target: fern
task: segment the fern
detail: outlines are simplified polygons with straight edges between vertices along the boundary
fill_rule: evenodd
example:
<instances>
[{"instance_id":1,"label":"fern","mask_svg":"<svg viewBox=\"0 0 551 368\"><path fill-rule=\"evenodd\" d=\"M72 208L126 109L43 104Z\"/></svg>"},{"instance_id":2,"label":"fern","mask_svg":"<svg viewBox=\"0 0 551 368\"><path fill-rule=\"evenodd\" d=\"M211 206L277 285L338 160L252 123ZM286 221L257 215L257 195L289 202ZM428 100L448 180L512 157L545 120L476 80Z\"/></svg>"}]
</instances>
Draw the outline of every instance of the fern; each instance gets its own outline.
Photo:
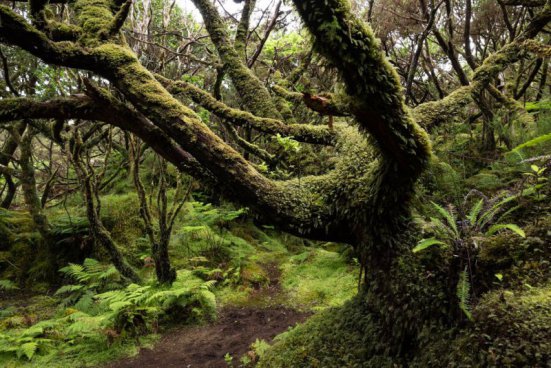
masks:
<instances>
[{"instance_id":1,"label":"fern","mask_svg":"<svg viewBox=\"0 0 551 368\"><path fill-rule=\"evenodd\" d=\"M24 355L28 360L31 360L38 348L38 343L34 341L33 341L22 344L21 346L20 346L16 353L18 357L19 358Z\"/></svg>"},{"instance_id":2,"label":"fern","mask_svg":"<svg viewBox=\"0 0 551 368\"><path fill-rule=\"evenodd\" d=\"M523 149L540 145L547 142L551 140L551 133L539 136L514 148L511 152L516 153L522 150Z\"/></svg>"},{"instance_id":3,"label":"fern","mask_svg":"<svg viewBox=\"0 0 551 368\"><path fill-rule=\"evenodd\" d=\"M8 280L0 280L0 290L9 291L11 291L19 289L12 281Z\"/></svg>"},{"instance_id":4,"label":"fern","mask_svg":"<svg viewBox=\"0 0 551 368\"><path fill-rule=\"evenodd\" d=\"M64 295L65 297L62 304L66 306L73 305L77 308L89 312L94 307L93 298L95 294L120 287L121 277L115 267L104 265L93 259L86 259L82 265L76 264L71 264L59 270L78 284L64 285L56 291L56 295Z\"/></svg>"},{"instance_id":5,"label":"fern","mask_svg":"<svg viewBox=\"0 0 551 368\"><path fill-rule=\"evenodd\" d=\"M470 305L470 293L471 287L467 270L466 266L465 269L460 272L457 287L456 294L459 301L459 306L467 318L471 321L473 321Z\"/></svg>"},{"instance_id":6,"label":"fern","mask_svg":"<svg viewBox=\"0 0 551 368\"><path fill-rule=\"evenodd\" d=\"M434 245L447 246L447 244L441 241L434 238L431 238L427 239L422 239L412 250L413 254L424 250Z\"/></svg>"},{"instance_id":7,"label":"fern","mask_svg":"<svg viewBox=\"0 0 551 368\"><path fill-rule=\"evenodd\" d=\"M155 284L143 285L132 284L115 289L104 290L111 287L113 280L118 280L120 276L109 266L105 266L94 260L87 260L81 265L70 264L61 271L77 284L62 286L55 294L65 296L65 301L70 300L72 308L66 308L64 316L42 321L24 330L13 331L9 334L0 334L0 354L8 354L21 359L30 360L38 354L51 353L57 349L64 349L68 346L77 345L87 340L98 341L128 336L139 336L155 329L162 316L177 316L180 320L183 314L188 320L214 316L216 309L216 299L212 291L215 281L189 283L178 280L171 286L163 286ZM113 331L112 335L107 336L106 331Z\"/></svg>"},{"instance_id":8,"label":"fern","mask_svg":"<svg viewBox=\"0 0 551 368\"><path fill-rule=\"evenodd\" d=\"M477 222L478 217L483 207L484 201L484 199L480 199L471 209L468 215L467 216L467 220L468 218L470 224L476 224Z\"/></svg>"},{"instance_id":9,"label":"fern","mask_svg":"<svg viewBox=\"0 0 551 368\"><path fill-rule=\"evenodd\" d=\"M452 230L452 234L456 237L460 236L456 223L456 219L454 215L453 207L449 206L449 210L448 210L433 202L431 202L442 218L444 218L448 224L449 228Z\"/></svg>"},{"instance_id":10,"label":"fern","mask_svg":"<svg viewBox=\"0 0 551 368\"><path fill-rule=\"evenodd\" d=\"M521 237L525 238L526 236L525 232L517 225L513 224L496 224L489 228L487 235L491 235L490 236L503 229L507 229L513 232Z\"/></svg>"}]
</instances>

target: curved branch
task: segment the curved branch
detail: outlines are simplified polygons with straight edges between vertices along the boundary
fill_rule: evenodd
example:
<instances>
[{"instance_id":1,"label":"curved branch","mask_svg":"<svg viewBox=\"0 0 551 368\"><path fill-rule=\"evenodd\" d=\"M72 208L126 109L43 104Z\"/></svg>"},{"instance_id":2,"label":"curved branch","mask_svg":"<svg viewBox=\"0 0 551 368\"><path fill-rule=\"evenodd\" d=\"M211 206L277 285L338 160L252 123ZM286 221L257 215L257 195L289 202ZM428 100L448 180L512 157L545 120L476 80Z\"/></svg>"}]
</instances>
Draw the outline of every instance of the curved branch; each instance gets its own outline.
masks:
<instances>
[{"instance_id":1,"label":"curved branch","mask_svg":"<svg viewBox=\"0 0 551 368\"><path fill-rule=\"evenodd\" d=\"M324 126L316 126L305 124L286 124L279 120L274 119L258 117L248 112L232 108L217 100L208 93L197 87L189 83L182 81L171 81L160 76L156 76L168 89L172 94L182 94L190 98L196 103L223 119L237 126L244 126L248 125L262 132L290 137L300 142L317 144L334 145L336 134Z\"/></svg>"},{"instance_id":2,"label":"curved branch","mask_svg":"<svg viewBox=\"0 0 551 368\"><path fill-rule=\"evenodd\" d=\"M226 71L230 77L241 99L243 106L249 111L257 116L281 119L281 115L274 104L268 91L263 84L251 71L247 66L231 43L229 38L227 29L216 8L209 0L193 0L193 2L202 14L205 25L222 61Z\"/></svg>"},{"instance_id":3,"label":"curved branch","mask_svg":"<svg viewBox=\"0 0 551 368\"><path fill-rule=\"evenodd\" d=\"M474 72L471 84L460 88L456 90L442 100L428 102L420 105L412 110L414 116L418 123L427 128L436 125L456 116L460 113L462 108L473 101L473 97L478 95L487 88L497 75L510 65L516 62L530 53L540 57L551 50L551 48L532 40L520 41L522 40L516 40L504 46L504 47L497 52L489 56ZM497 96L501 93L492 90L494 96L511 106L511 101L502 99L503 96Z\"/></svg>"},{"instance_id":4,"label":"curved branch","mask_svg":"<svg viewBox=\"0 0 551 368\"><path fill-rule=\"evenodd\" d=\"M404 177L414 177L425 167L431 150L427 134L414 122L404 104L404 100L398 76L380 50L380 45L367 25L353 16L348 1L338 0L327 0L320 4L312 0L294 0L297 9L306 25L314 37L317 50L333 63L341 73L351 99L351 111L362 128L368 131L375 140L381 152L387 160L401 170Z\"/></svg>"},{"instance_id":5,"label":"curved branch","mask_svg":"<svg viewBox=\"0 0 551 368\"><path fill-rule=\"evenodd\" d=\"M200 178L212 180L212 176L188 153L183 150L177 145L164 133L144 117L120 103L116 105L113 100L106 104L105 96L102 100L97 93L95 99L84 95L77 95L69 97L52 99L47 101L41 101L30 98L13 98L0 100L0 122L8 122L23 119L80 119L105 122L131 132L142 138L151 147L169 160L180 169Z\"/></svg>"}]
</instances>

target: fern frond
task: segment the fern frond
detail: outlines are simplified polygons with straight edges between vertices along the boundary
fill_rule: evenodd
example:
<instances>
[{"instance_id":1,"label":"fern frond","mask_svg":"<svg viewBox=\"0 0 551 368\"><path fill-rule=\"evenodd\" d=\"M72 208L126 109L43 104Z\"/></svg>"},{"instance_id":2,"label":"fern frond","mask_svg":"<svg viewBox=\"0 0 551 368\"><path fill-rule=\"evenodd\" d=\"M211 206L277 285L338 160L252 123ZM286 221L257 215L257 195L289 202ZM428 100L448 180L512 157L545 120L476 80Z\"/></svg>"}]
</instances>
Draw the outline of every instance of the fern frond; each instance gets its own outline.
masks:
<instances>
[{"instance_id":1,"label":"fern frond","mask_svg":"<svg viewBox=\"0 0 551 368\"><path fill-rule=\"evenodd\" d=\"M496 215L503 211L503 207L508 203L516 199L516 196L508 196L503 199L492 204L490 208L484 211L482 215L478 218L477 224L480 229L482 229L493 221Z\"/></svg>"},{"instance_id":2,"label":"fern frond","mask_svg":"<svg viewBox=\"0 0 551 368\"><path fill-rule=\"evenodd\" d=\"M526 236L525 232L517 225L515 224L498 224L491 226L486 234L489 236L493 235L498 232L498 231L503 229L507 229L513 232L521 237L525 238Z\"/></svg>"},{"instance_id":3,"label":"fern frond","mask_svg":"<svg viewBox=\"0 0 551 368\"><path fill-rule=\"evenodd\" d=\"M480 199L480 200L476 202L474 206L471 209L467 217L468 220L471 225L475 225L477 222L478 217L483 207L484 201L484 199Z\"/></svg>"},{"instance_id":4,"label":"fern frond","mask_svg":"<svg viewBox=\"0 0 551 368\"><path fill-rule=\"evenodd\" d=\"M16 284L11 281L6 279L2 279L1 281L0 279L0 290L9 291L11 291L19 289L16 285Z\"/></svg>"},{"instance_id":5,"label":"fern frond","mask_svg":"<svg viewBox=\"0 0 551 368\"><path fill-rule=\"evenodd\" d=\"M456 220L455 216L454 216L452 207L450 206L449 210L446 209L439 205L434 202L431 202L442 218L445 219L448 224L449 228L452 230L455 237L457 238L461 237L457 227Z\"/></svg>"},{"instance_id":6,"label":"fern frond","mask_svg":"<svg viewBox=\"0 0 551 368\"><path fill-rule=\"evenodd\" d=\"M520 206L516 205L518 206L515 206L506 211L497 218L495 222L497 223L501 223L504 220L512 213L520 208Z\"/></svg>"},{"instance_id":7,"label":"fern frond","mask_svg":"<svg viewBox=\"0 0 551 368\"><path fill-rule=\"evenodd\" d=\"M454 240L458 239L458 237L452 228L451 228L443 222L438 218L431 218L431 223L434 229L439 234L437 234L439 238Z\"/></svg>"},{"instance_id":8,"label":"fern frond","mask_svg":"<svg viewBox=\"0 0 551 368\"><path fill-rule=\"evenodd\" d=\"M57 290L54 295L60 295L67 294L83 290L86 287L82 285L64 285Z\"/></svg>"},{"instance_id":9,"label":"fern frond","mask_svg":"<svg viewBox=\"0 0 551 368\"><path fill-rule=\"evenodd\" d=\"M467 270L467 266L463 271L460 272L457 287L456 294L459 301L459 307L470 321L474 320L473 319L470 306L470 293L471 287Z\"/></svg>"},{"instance_id":10,"label":"fern frond","mask_svg":"<svg viewBox=\"0 0 551 368\"><path fill-rule=\"evenodd\" d=\"M20 358L24 356L29 360L31 360L36 352L38 348L38 343L36 342L28 342L23 344L19 347L19 348L16 353L18 358Z\"/></svg>"},{"instance_id":11,"label":"fern frond","mask_svg":"<svg viewBox=\"0 0 551 368\"><path fill-rule=\"evenodd\" d=\"M418 243L412 250L413 253L417 253L426 249L434 245L447 246L447 244L437 239L433 238L428 238L430 239L423 239L420 241Z\"/></svg>"}]
</instances>

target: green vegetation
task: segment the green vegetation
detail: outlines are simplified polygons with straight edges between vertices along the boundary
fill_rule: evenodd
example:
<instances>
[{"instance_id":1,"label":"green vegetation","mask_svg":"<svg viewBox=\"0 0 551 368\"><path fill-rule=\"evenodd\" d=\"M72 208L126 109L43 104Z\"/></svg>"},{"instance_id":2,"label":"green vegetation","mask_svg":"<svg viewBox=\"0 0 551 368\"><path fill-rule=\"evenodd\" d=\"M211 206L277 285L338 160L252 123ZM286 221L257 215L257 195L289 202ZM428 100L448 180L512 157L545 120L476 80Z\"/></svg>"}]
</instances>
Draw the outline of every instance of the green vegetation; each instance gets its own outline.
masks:
<instances>
[{"instance_id":1,"label":"green vegetation","mask_svg":"<svg viewBox=\"0 0 551 368\"><path fill-rule=\"evenodd\" d=\"M355 295L358 283L355 273L357 267L347 264L343 256L338 253L321 249L315 249L290 257L288 261L282 265L281 283L285 291L289 292L289 301L293 307L301 309L305 308L316 310L339 306Z\"/></svg>"},{"instance_id":2,"label":"green vegetation","mask_svg":"<svg viewBox=\"0 0 551 368\"><path fill-rule=\"evenodd\" d=\"M550 0L385 1L381 0L192 0L193 12L172 0L31 0L0 4L0 367L207 366L286 368L425 367L548 367L551 361L551 94Z\"/></svg>"}]
</instances>

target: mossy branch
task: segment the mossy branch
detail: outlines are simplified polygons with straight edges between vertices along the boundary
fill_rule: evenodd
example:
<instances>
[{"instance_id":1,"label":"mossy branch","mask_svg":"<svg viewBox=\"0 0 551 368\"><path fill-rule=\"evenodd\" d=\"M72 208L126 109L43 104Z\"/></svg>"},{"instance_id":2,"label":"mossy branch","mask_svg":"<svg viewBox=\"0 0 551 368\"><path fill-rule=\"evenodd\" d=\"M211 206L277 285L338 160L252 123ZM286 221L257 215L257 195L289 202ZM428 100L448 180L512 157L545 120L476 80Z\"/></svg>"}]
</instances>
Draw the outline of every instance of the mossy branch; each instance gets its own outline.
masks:
<instances>
[{"instance_id":1,"label":"mossy branch","mask_svg":"<svg viewBox=\"0 0 551 368\"><path fill-rule=\"evenodd\" d=\"M524 116L523 109L518 104L495 89L490 84L501 72L514 63L531 53L538 56L550 49L533 40L515 40L488 57L474 72L471 84L460 88L456 90L442 100L428 102L420 105L412 110L414 116L417 122L426 128L445 122L458 115L465 106L472 102L474 97L489 88L493 97L506 106L513 107L520 116Z\"/></svg>"},{"instance_id":2,"label":"mossy branch","mask_svg":"<svg viewBox=\"0 0 551 368\"><path fill-rule=\"evenodd\" d=\"M49 39L47 35L31 25L22 17L6 6L0 4L0 40L10 45L17 46L40 58L48 63L70 67L86 69L90 70L95 63L92 57L86 53L83 49L71 42L57 43Z\"/></svg>"},{"instance_id":3,"label":"mossy branch","mask_svg":"<svg viewBox=\"0 0 551 368\"><path fill-rule=\"evenodd\" d=\"M342 116L351 116L350 108L345 99L333 94L328 93L324 93L320 95L314 95L290 91L279 85L275 85L271 88L275 93L290 102L298 104L303 104L310 109L323 115ZM323 99L323 104L317 103L315 102L320 100Z\"/></svg>"},{"instance_id":4,"label":"mossy branch","mask_svg":"<svg viewBox=\"0 0 551 368\"><path fill-rule=\"evenodd\" d=\"M132 5L132 0L126 0L121 6L119 10L115 15L111 22L108 29L107 28L107 33L108 37L113 37L117 35L120 30L123 26L128 16L130 9Z\"/></svg>"},{"instance_id":5,"label":"mossy branch","mask_svg":"<svg viewBox=\"0 0 551 368\"><path fill-rule=\"evenodd\" d=\"M282 118L273 101L267 89L261 81L253 74L230 41L227 28L214 5L208 0L193 0L193 2L201 13L206 27L209 33L210 37L216 48L227 73L230 77L240 97L244 107L252 113L258 116L278 119Z\"/></svg>"},{"instance_id":6,"label":"mossy branch","mask_svg":"<svg viewBox=\"0 0 551 368\"><path fill-rule=\"evenodd\" d=\"M401 170L404 178L410 175L414 177L426 166L431 149L427 134L413 121L404 103L404 98L397 74L381 51L379 42L368 25L353 15L348 0L327 0L322 3L312 0L294 0L295 5L305 24L314 37L314 43L316 50L329 60L340 72L350 97L350 111L360 126L370 133L386 160Z\"/></svg>"},{"instance_id":7,"label":"mossy branch","mask_svg":"<svg viewBox=\"0 0 551 368\"><path fill-rule=\"evenodd\" d=\"M242 138L237 131L232 125L224 121L222 123L232 138L241 148L271 165L275 162L276 157L267 151L252 143Z\"/></svg>"},{"instance_id":8,"label":"mossy branch","mask_svg":"<svg viewBox=\"0 0 551 368\"><path fill-rule=\"evenodd\" d=\"M196 159L187 152L183 150L165 133L144 117L116 100L108 100L108 95L101 96L97 89L89 88L88 93L93 97L82 95L60 98L43 101L30 98L13 98L0 100L0 124L9 122L14 123L22 119L79 119L95 121L103 121L140 136L151 147L169 159L180 169L210 182L213 180L213 176L198 163Z\"/></svg>"},{"instance_id":9,"label":"mossy branch","mask_svg":"<svg viewBox=\"0 0 551 368\"><path fill-rule=\"evenodd\" d=\"M249 34L250 22L251 16L253 11L256 4L256 0L245 0L240 21L237 29L235 37L234 46L237 52L243 60L247 60L246 49Z\"/></svg>"},{"instance_id":10,"label":"mossy branch","mask_svg":"<svg viewBox=\"0 0 551 368\"><path fill-rule=\"evenodd\" d=\"M248 112L232 108L217 100L207 92L189 83L182 81L172 81L160 76L155 76L174 94L182 94L216 115L230 123L239 126L250 126L260 131L274 135L279 134L306 143L333 145L336 137L335 133L323 126L317 126L306 124L288 124L276 119L258 117Z\"/></svg>"}]
</instances>

